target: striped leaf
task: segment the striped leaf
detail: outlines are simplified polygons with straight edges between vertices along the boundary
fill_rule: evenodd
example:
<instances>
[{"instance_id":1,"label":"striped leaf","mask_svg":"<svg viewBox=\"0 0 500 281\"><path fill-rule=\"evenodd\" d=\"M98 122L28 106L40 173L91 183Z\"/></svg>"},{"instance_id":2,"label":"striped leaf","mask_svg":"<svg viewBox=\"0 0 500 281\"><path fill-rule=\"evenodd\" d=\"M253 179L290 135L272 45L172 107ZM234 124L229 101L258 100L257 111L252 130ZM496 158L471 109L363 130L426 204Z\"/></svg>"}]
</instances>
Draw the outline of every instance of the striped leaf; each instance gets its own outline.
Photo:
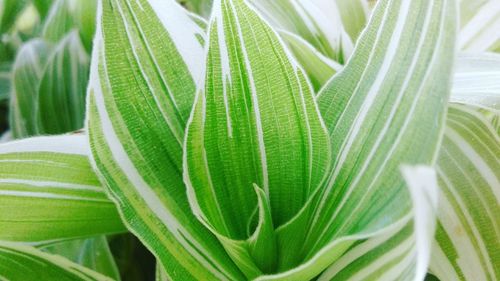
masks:
<instances>
[{"instance_id":1,"label":"striped leaf","mask_svg":"<svg viewBox=\"0 0 500 281\"><path fill-rule=\"evenodd\" d=\"M0 3L0 34L3 34L9 31L15 23L19 15L23 10L26 6L28 2L27 0L2 0Z\"/></svg>"},{"instance_id":2,"label":"striped leaf","mask_svg":"<svg viewBox=\"0 0 500 281\"><path fill-rule=\"evenodd\" d=\"M360 237L371 234L387 227L407 215L411 206L399 169L402 163L433 165L443 132L446 103L450 92L451 65L453 60L456 24L456 2L451 0L421 1L388 1L378 1L377 7L348 64L323 89L318 98L319 106L331 137L333 154L333 166L327 183L314 198L294 220L278 231L278 243L283 256L292 258L282 262L293 267L299 267L311 260L317 260L316 271L334 261ZM298 233L303 227L304 223L308 223L307 232Z\"/></svg>"},{"instance_id":3,"label":"striped leaf","mask_svg":"<svg viewBox=\"0 0 500 281\"><path fill-rule=\"evenodd\" d=\"M77 130L82 128L84 123L85 100L89 71L90 60L81 42L77 31L73 31L63 38L60 43L56 46L49 59L46 66L38 90L38 105L33 108L37 115L36 118L39 124L39 129L38 133L53 134L65 133L71 131Z\"/></svg>"},{"instance_id":4,"label":"striped leaf","mask_svg":"<svg viewBox=\"0 0 500 281\"><path fill-rule=\"evenodd\" d=\"M368 0L336 0L336 1L343 25L347 33L350 37L353 42L356 42L361 32L364 28L368 20L369 15Z\"/></svg>"},{"instance_id":5,"label":"striped leaf","mask_svg":"<svg viewBox=\"0 0 500 281\"><path fill-rule=\"evenodd\" d=\"M12 90L10 104L10 126L13 132L13 136L17 138L35 135L40 132L37 113L38 103L37 105L39 87L44 71L46 65L50 55L51 47L41 39L35 39L24 44L19 51L12 69Z\"/></svg>"},{"instance_id":6,"label":"striped leaf","mask_svg":"<svg viewBox=\"0 0 500 281\"><path fill-rule=\"evenodd\" d=\"M71 4L70 0L55 0L54 4L51 7L43 26L42 34L43 38L51 42L58 42L73 28L75 24L75 20L71 12Z\"/></svg>"},{"instance_id":7,"label":"striped leaf","mask_svg":"<svg viewBox=\"0 0 500 281\"><path fill-rule=\"evenodd\" d=\"M117 233L125 230L114 205L107 198L88 162L86 155L86 140L84 136L77 135L55 137L41 137L6 143L0 145L0 240L19 242L39 243L109 233Z\"/></svg>"},{"instance_id":8,"label":"striped leaf","mask_svg":"<svg viewBox=\"0 0 500 281\"><path fill-rule=\"evenodd\" d=\"M320 275L317 281L337 280L422 280L426 274L431 254L431 245L434 235L439 190L435 171L427 167L404 167L402 171L412 198L413 220L409 221L405 218L393 226L382 231L369 239L356 243L342 255L339 259Z\"/></svg>"},{"instance_id":9,"label":"striped leaf","mask_svg":"<svg viewBox=\"0 0 500 281\"><path fill-rule=\"evenodd\" d=\"M62 256L69 259L71 261L100 273L117 281L121 279L118 269L113 256L110 250L106 236L99 236L81 240L74 240L53 244L40 248L42 251L53 254Z\"/></svg>"},{"instance_id":10,"label":"striped leaf","mask_svg":"<svg viewBox=\"0 0 500 281\"><path fill-rule=\"evenodd\" d=\"M55 0L32 0L33 4L36 8L41 18L44 19L47 14L48 13L51 6L54 1Z\"/></svg>"},{"instance_id":11,"label":"striped leaf","mask_svg":"<svg viewBox=\"0 0 500 281\"><path fill-rule=\"evenodd\" d=\"M90 83L90 95L88 111L90 140L95 168L104 180L128 226L154 254L165 268L170 280L241 280L243 276L227 255L218 241L193 215L188 202L182 176L182 146L185 125L191 110L197 85L203 71L204 52L203 48L204 32L196 22L173 0L141 0L137 1L107 0L101 2L98 13L98 24L93 49Z\"/></svg>"},{"instance_id":12,"label":"striped leaf","mask_svg":"<svg viewBox=\"0 0 500 281\"><path fill-rule=\"evenodd\" d=\"M461 8L462 12L461 19L462 26L461 27L459 39L459 48L466 51L472 52L495 51L500 51L500 23L500 1L496 0L491 0L471 1L461 0Z\"/></svg>"},{"instance_id":13,"label":"striped leaf","mask_svg":"<svg viewBox=\"0 0 500 281\"><path fill-rule=\"evenodd\" d=\"M498 124L500 117L500 61L498 55L468 55L459 57L445 135L438 162L438 171L441 196L438 230L434 247L431 270L441 281L454 280L500 280L500 219L498 215L500 211L500 132Z\"/></svg>"},{"instance_id":14,"label":"striped leaf","mask_svg":"<svg viewBox=\"0 0 500 281\"><path fill-rule=\"evenodd\" d=\"M248 278L252 279L264 273L271 273L277 270L278 253L276 248L274 228L284 224L297 214L322 181L329 164L329 140L315 104L313 93L303 71L284 47L278 36L260 16L242 0L228 1L214 1L210 30L205 86L198 96L187 131L184 159L185 179L192 208L196 215L215 233L235 262Z\"/></svg>"},{"instance_id":15,"label":"striped leaf","mask_svg":"<svg viewBox=\"0 0 500 281\"><path fill-rule=\"evenodd\" d=\"M263 0L249 0L249 3L256 7L275 28L288 31L298 35L310 43L319 51L324 55L342 64L347 60L352 50L352 42L344 29L337 5L334 0L277 0L273 1Z\"/></svg>"},{"instance_id":16,"label":"striped leaf","mask_svg":"<svg viewBox=\"0 0 500 281\"><path fill-rule=\"evenodd\" d=\"M54 280L55 277L59 281L111 281L112 279L71 262L59 256L48 254L30 247L16 245L3 242L0 242L0 279L5 280Z\"/></svg>"},{"instance_id":17,"label":"striped leaf","mask_svg":"<svg viewBox=\"0 0 500 281\"><path fill-rule=\"evenodd\" d=\"M295 34L285 31L280 31L279 33L286 44L306 73L314 89L315 93L319 92L322 86L336 73L342 69L343 66L323 55L318 51L309 43Z\"/></svg>"}]
</instances>

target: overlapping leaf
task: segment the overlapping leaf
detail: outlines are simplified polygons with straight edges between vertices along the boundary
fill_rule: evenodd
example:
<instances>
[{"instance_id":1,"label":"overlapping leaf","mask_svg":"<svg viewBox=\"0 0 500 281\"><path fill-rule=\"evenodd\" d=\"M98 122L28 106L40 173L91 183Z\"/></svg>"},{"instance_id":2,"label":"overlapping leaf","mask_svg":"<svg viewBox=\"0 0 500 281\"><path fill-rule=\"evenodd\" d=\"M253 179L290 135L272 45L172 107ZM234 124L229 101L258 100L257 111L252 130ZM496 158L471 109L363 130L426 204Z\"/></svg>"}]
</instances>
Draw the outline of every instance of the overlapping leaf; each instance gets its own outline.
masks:
<instances>
[{"instance_id":1,"label":"overlapping leaf","mask_svg":"<svg viewBox=\"0 0 500 281\"><path fill-rule=\"evenodd\" d=\"M496 51L500 50L500 28L500 1L496 0L484 0L482 1L461 1L461 26L459 42L460 49L471 52Z\"/></svg>"},{"instance_id":2,"label":"overlapping leaf","mask_svg":"<svg viewBox=\"0 0 500 281\"><path fill-rule=\"evenodd\" d=\"M38 243L109 233L117 233L125 230L122 224L115 207L107 198L100 184L86 159L85 136L61 136L59 137L42 137L7 143L0 145L0 240L8 241Z\"/></svg>"},{"instance_id":3,"label":"overlapping leaf","mask_svg":"<svg viewBox=\"0 0 500 281\"><path fill-rule=\"evenodd\" d=\"M274 1L260 0L250 0L249 2L258 9L273 26L275 28L284 30L298 35L310 43L319 51L324 55L342 64L347 60L352 50L352 42L344 29L338 9L335 1L325 0L278 0Z\"/></svg>"},{"instance_id":4,"label":"overlapping leaf","mask_svg":"<svg viewBox=\"0 0 500 281\"><path fill-rule=\"evenodd\" d=\"M143 0L138 1L108 0L101 2L94 48L90 82L90 98L88 110L90 139L95 167L106 183L129 227L155 255L165 268L169 279L196 280L240 280L242 276L213 235L195 218L189 206L182 178L182 146L185 125L193 103L195 91L203 69L203 53L204 31L175 1Z\"/></svg>"},{"instance_id":5,"label":"overlapping leaf","mask_svg":"<svg viewBox=\"0 0 500 281\"><path fill-rule=\"evenodd\" d=\"M495 280L500 278L500 261L500 193L500 131L498 127L500 96L500 60L498 55L467 55L459 57L456 71L451 104L448 115L446 132L439 156L438 165L439 182L442 192L439 213L439 225L433 252L433 260L431 270L441 281L454 280Z\"/></svg>"},{"instance_id":6,"label":"overlapping leaf","mask_svg":"<svg viewBox=\"0 0 500 281\"><path fill-rule=\"evenodd\" d=\"M61 257L45 253L30 247L22 246L0 242L0 278L6 280L53 280L56 276L59 281L111 281L112 279L69 261Z\"/></svg>"}]
</instances>

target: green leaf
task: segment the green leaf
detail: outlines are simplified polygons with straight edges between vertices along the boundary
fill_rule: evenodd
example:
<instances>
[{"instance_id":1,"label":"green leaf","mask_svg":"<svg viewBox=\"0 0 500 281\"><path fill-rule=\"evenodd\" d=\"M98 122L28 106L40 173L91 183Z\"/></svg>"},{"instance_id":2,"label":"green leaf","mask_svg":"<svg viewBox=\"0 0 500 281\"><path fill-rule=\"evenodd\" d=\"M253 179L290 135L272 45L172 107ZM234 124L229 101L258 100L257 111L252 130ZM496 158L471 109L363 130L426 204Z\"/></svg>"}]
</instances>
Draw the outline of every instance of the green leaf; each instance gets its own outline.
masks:
<instances>
[{"instance_id":1,"label":"green leaf","mask_svg":"<svg viewBox=\"0 0 500 281\"><path fill-rule=\"evenodd\" d=\"M38 91L38 106L33 109L37 112L36 118L39 123L39 133L52 134L63 133L80 129L83 127L85 111L85 100L89 71L90 60L81 42L77 31L73 31L63 38L60 43L56 46L48 61L41 79Z\"/></svg>"},{"instance_id":2,"label":"green leaf","mask_svg":"<svg viewBox=\"0 0 500 281\"><path fill-rule=\"evenodd\" d=\"M40 15L40 16L43 20L47 14L48 13L50 8L54 1L55 0L33 0L32 2L38 11Z\"/></svg>"},{"instance_id":3,"label":"green leaf","mask_svg":"<svg viewBox=\"0 0 500 281\"><path fill-rule=\"evenodd\" d=\"M72 12L75 22L75 24L79 31L83 45L85 46L86 50L90 52L92 48L92 42L95 32L96 22L97 0L80 0L74 2Z\"/></svg>"},{"instance_id":4,"label":"green leaf","mask_svg":"<svg viewBox=\"0 0 500 281\"><path fill-rule=\"evenodd\" d=\"M298 213L323 180L330 161L329 140L315 104L312 90L303 71L284 47L277 34L243 0L229 1L215 1L211 22L205 86L198 96L187 131L184 159L184 171L191 206L195 213L219 238L235 262L250 280L263 273L276 272L277 254L274 242L274 228L284 224ZM266 204L270 204L270 215L266 215ZM256 191L253 185L260 186Z\"/></svg>"},{"instance_id":5,"label":"green leaf","mask_svg":"<svg viewBox=\"0 0 500 281\"><path fill-rule=\"evenodd\" d=\"M500 222L498 215L500 211L500 131L497 123L500 117L500 55L467 55L459 57L453 90L452 99L447 120L447 127L438 162L438 171L441 194L438 231L436 236L431 267L432 273L442 281L453 280L493 280L500 279Z\"/></svg>"},{"instance_id":6,"label":"green leaf","mask_svg":"<svg viewBox=\"0 0 500 281\"><path fill-rule=\"evenodd\" d=\"M37 115L38 109L38 90L51 49L49 45L42 40L38 39L34 39L24 44L18 53L12 69L12 88L10 110L10 126L15 138L25 137L38 134L40 131Z\"/></svg>"},{"instance_id":7,"label":"green leaf","mask_svg":"<svg viewBox=\"0 0 500 281\"><path fill-rule=\"evenodd\" d=\"M392 227L383 230L371 238L353 245L346 253L319 276L318 281L335 280L422 280L426 274L429 263L431 250L431 243L434 236L439 189L437 183L436 172L428 167L403 167L402 171L412 197L413 207L412 214L413 220L409 221L405 218Z\"/></svg>"},{"instance_id":8,"label":"green leaf","mask_svg":"<svg viewBox=\"0 0 500 281\"><path fill-rule=\"evenodd\" d=\"M0 63L0 101L2 101L8 99L10 95L11 87L11 71L12 67L11 63L7 62L9 63Z\"/></svg>"},{"instance_id":9,"label":"green leaf","mask_svg":"<svg viewBox=\"0 0 500 281\"><path fill-rule=\"evenodd\" d=\"M75 19L71 12L71 4L70 0L56 0L53 5L52 5L43 25L42 34L43 38L51 42L58 42L74 27L75 23Z\"/></svg>"},{"instance_id":10,"label":"green leaf","mask_svg":"<svg viewBox=\"0 0 500 281\"><path fill-rule=\"evenodd\" d=\"M50 245L42 248L41 249L46 252L62 256L78 264L107 276L115 280L121 280L119 272L113 256L110 250L106 236L99 236L82 240L72 240Z\"/></svg>"},{"instance_id":11,"label":"green leaf","mask_svg":"<svg viewBox=\"0 0 500 281\"><path fill-rule=\"evenodd\" d=\"M460 32L459 48L466 51L473 52L494 51L500 48L500 26L500 1L494 0L488 0L486 1L461 1L462 17L462 26Z\"/></svg>"},{"instance_id":12,"label":"green leaf","mask_svg":"<svg viewBox=\"0 0 500 281\"><path fill-rule=\"evenodd\" d=\"M191 11L195 12L197 14L202 16L206 18L210 17L211 12L212 8L212 0L181 0L177 1L179 2L184 6Z\"/></svg>"},{"instance_id":13,"label":"green leaf","mask_svg":"<svg viewBox=\"0 0 500 281\"><path fill-rule=\"evenodd\" d=\"M315 91L318 92L334 74L341 70L343 66L324 56L305 40L294 34L286 31L280 31L279 33L297 60L304 69L308 76Z\"/></svg>"},{"instance_id":14,"label":"green leaf","mask_svg":"<svg viewBox=\"0 0 500 281\"><path fill-rule=\"evenodd\" d=\"M19 15L23 10L28 2L27 0L0 0L0 34L3 34L9 31L16 21Z\"/></svg>"},{"instance_id":15,"label":"green leaf","mask_svg":"<svg viewBox=\"0 0 500 281\"><path fill-rule=\"evenodd\" d=\"M292 222L277 230L279 251L287 259L282 261L283 266L304 268L303 275L296 279L312 278L339 257L358 240L390 226L408 214L411 206L399 168L402 163L430 165L434 163L443 132L446 105L450 91L451 69L454 53L456 18L455 2L447 0L432 1L404 1L379 1L367 28L360 38L353 55L344 69L331 79L319 95L318 103L331 137L333 154L333 167L327 183ZM310 269L304 269L309 263ZM317 261L313 266L311 260ZM289 279L294 272L290 271Z\"/></svg>"},{"instance_id":16,"label":"green leaf","mask_svg":"<svg viewBox=\"0 0 500 281\"><path fill-rule=\"evenodd\" d=\"M301 37L310 43L319 51L324 55L342 64L347 60L352 50L352 42L344 29L336 2L332 0L312 0L308 1L298 0L277 0L273 1L263 0L250 0L249 2L257 8L268 21L272 24L274 28L281 29L294 33Z\"/></svg>"},{"instance_id":17,"label":"green leaf","mask_svg":"<svg viewBox=\"0 0 500 281\"><path fill-rule=\"evenodd\" d=\"M347 33L350 37L353 42L357 41L358 37L365 26L369 16L368 1L366 0L335 0L345 29Z\"/></svg>"},{"instance_id":18,"label":"green leaf","mask_svg":"<svg viewBox=\"0 0 500 281\"><path fill-rule=\"evenodd\" d=\"M88 281L95 280L103 281L107 280L111 281L112 279L71 262L59 256L44 253L31 247L22 246L3 242L0 242L0 278L7 280L53 280L56 276L58 281Z\"/></svg>"},{"instance_id":19,"label":"green leaf","mask_svg":"<svg viewBox=\"0 0 500 281\"><path fill-rule=\"evenodd\" d=\"M173 0L142 0L138 1L109 0L101 2L98 13L98 26L94 43L90 82L89 119L88 123L93 159L97 171L105 181L129 228L150 249L165 268L170 280L242 280L242 275L227 255L218 241L193 215L188 202L182 176L182 146L185 125L191 110L197 85L203 71L204 43L204 32L188 13Z\"/></svg>"},{"instance_id":20,"label":"green leaf","mask_svg":"<svg viewBox=\"0 0 500 281\"><path fill-rule=\"evenodd\" d=\"M86 141L84 136L76 135L68 135L56 137L41 137L6 143L0 145L0 240L18 242L26 242L37 243L103 234L123 232L124 228L114 205L107 197L92 170L86 156Z\"/></svg>"}]
</instances>

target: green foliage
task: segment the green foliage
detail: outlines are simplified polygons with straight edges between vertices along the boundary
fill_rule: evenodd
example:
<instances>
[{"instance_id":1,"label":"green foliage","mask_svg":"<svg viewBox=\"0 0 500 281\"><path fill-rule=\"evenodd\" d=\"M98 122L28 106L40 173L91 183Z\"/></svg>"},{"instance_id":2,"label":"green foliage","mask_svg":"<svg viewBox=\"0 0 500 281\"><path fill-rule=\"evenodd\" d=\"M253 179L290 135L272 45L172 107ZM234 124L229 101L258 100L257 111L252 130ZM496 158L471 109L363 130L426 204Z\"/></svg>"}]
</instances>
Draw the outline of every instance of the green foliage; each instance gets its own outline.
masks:
<instances>
[{"instance_id":1,"label":"green foliage","mask_svg":"<svg viewBox=\"0 0 500 281\"><path fill-rule=\"evenodd\" d=\"M8 40L0 45L5 51L0 58L0 91L10 92L10 124L14 139L49 134L65 135L32 138L0 144L0 280L128 280L144 271L130 253L137 245L118 234L129 230L156 257L156 280L432 280L478 280L500 280L500 62L499 47L500 4L495 0L462 1L454 0L378 0L376 4L363 0L183 0L116 0L86 1L72 0L3 2L0 29ZM28 28L19 22L26 10L38 15Z\"/></svg>"}]
</instances>

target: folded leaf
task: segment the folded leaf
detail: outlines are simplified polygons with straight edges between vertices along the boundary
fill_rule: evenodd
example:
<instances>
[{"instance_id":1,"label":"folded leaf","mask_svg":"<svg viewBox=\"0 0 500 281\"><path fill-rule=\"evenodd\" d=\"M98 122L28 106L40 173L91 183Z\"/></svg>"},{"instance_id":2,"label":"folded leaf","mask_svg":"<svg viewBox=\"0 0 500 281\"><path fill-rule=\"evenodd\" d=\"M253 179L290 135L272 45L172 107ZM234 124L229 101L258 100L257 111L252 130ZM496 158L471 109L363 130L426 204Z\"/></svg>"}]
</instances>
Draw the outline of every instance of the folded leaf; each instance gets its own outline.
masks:
<instances>
[{"instance_id":1,"label":"folded leaf","mask_svg":"<svg viewBox=\"0 0 500 281\"><path fill-rule=\"evenodd\" d=\"M439 213L439 223L433 253L433 260L431 264L431 272L443 281L452 280L493 280L500 279L500 271L498 267L500 263L500 197L500 131L497 123L500 117L500 61L497 55L467 55L459 58L456 72L451 104L447 120L447 128L439 156L438 167L439 182L442 192Z\"/></svg>"},{"instance_id":2,"label":"folded leaf","mask_svg":"<svg viewBox=\"0 0 500 281\"><path fill-rule=\"evenodd\" d=\"M72 240L50 245L39 249L49 253L62 256L72 261L89 269L91 269L115 280L120 280L120 275L113 256L110 250L106 236L99 236L81 240Z\"/></svg>"},{"instance_id":3,"label":"folded leaf","mask_svg":"<svg viewBox=\"0 0 500 281\"><path fill-rule=\"evenodd\" d=\"M333 75L342 69L342 65L324 56L305 40L294 34L286 31L280 31L281 36L299 63L307 74L316 93L320 90Z\"/></svg>"},{"instance_id":4,"label":"folded leaf","mask_svg":"<svg viewBox=\"0 0 500 281\"><path fill-rule=\"evenodd\" d=\"M39 129L38 133L53 134L64 133L80 129L84 126L85 97L88 80L90 60L81 42L77 31L73 31L63 38L57 45L49 58L39 85L38 92L38 104L32 110L38 113L36 117L39 124Z\"/></svg>"},{"instance_id":5,"label":"folded leaf","mask_svg":"<svg viewBox=\"0 0 500 281\"><path fill-rule=\"evenodd\" d=\"M446 103L449 97L456 28L456 2L451 0L438 0L430 2L423 1L379 1L366 30L361 37L349 62L323 89L318 98L319 106L329 130L332 142L334 164L329 181L315 206L315 213L308 237L303 247L311 255L333 238L353 233L374 231L402 217L408 212L409 200L404 188L404 181L399 172L399 166L403 163L430 165L434 163L443 132Z\"/></svg>"},{"instance_id":6,"label":"folded leaf","mask_svg":"<svg viewBox=\"0 0 500 281\"><path fill-rule=\"evenodd\" d=\"M6 280L53 280L56 276L58 281L75 281L79 280L90 281L94 280L105 281L111 281L112 279L83 267L59 256L48 254L30 247L16 245L3 242L0 242L0 276Z\"/></svg>"},{"instance_id":7,"label":"folded leaf","mask_svg":"<svg viewBox=\"0 0 500 281\"><path fill-rule=\"evenodd\" d=\"M275 28L288 31L298 35L310 43L319 51L324 55L342 64L347 60L352 50L352 42L344 29L340 15L335 1L331 0L277 0L273 1L263 0L250 0L249 3L256 7Z\"/></svg>"},{"instance_id":8,"label":"folded leaf","mask_svg":"<svg viewBox=\"0 0 500 281\"><path fill-rule=\"evenodd\" d=\"M392 228L388 228L369 239L356 244L352 247L339 259L318 277L318 281L333 280L423 280L426 274L430 259L431 245L434 236L439 189L435 171L428 167L404 167L402 171L412 197L412 220L404 224L407 219L402 220Z\"/></svg>"},{"instance_id":9,"label":"folded leaf","mask_svg":"<svg viewBox=\"0 0 500 281\"><path fill-rule=\"evenodd\" d=\"M379 1L366 30L362 35L348 64L323 89L318 98L319 107L329 130L333 153L333 167L328 181L294 220L277 230L279 251L284 258L280 263L281 268L307 266L313 258L317 261L314 270L319 273L325 267L332 263L357 241L391 225L407 215L411 206L399 168L401 164L433 164L443 132L445 110L450 90L451 66L454 54L456 15L455 2L447 0L427 1Z\"/></svg>"},{"instance_id":10,"label":"folded leaf","mask_svg":"<svg viewBox=\"0 0 500 281\"><path fill-rule=\"evenodd\" d=\"M500 29L500 1L494 0L488 0L484 1L461 1L462 18L461 19L462 25L459 38L459 48L466 51L473 52L494 51L500 49L500 32L497 31Z\"/></svg>"},{"instance_id":11,"label":"folded leaf","mask_svg":"<svg viewBox=\"0 0 500 281\"><path fill-rule=\"evenodd\" d=\"M182 146L185 125L191 110L197 85L203 71L204 52L203 48L204 32L188 13L173 0L141 0L137 1L107 0L101 2L98 13L98 25L94 42L90 82L89 119L89 134L95 168L105 181L129 228L154 254L164 267L170 280L242 280L242 275L213 235L195 218L189 206L182 177Z\"/></svg>"},{"instance_id":12,"label":"folded leaf","mask_svg":"<svg viewBox=\"0 0 500 281\"><path fill-rule=\"evenodd\" d=\"M10 126L13 132L13 136L17 138L35 135L40 132L39 124L37 118L37 110L38 90L51 50L51 46L44 41L39 39L35 39L24 44L19 51L12 69L12 90L10 104Z\"/></svg>"},{"instance_id":13,"label":"folded leaf","mask_svg":"<svg viewBox=\"0 0 500 281\"><path fill-rule=\"evenodd\" d=\"M125 231L114 205L106 196L88 162L86 154L86 141L84 136L74 135L56 137L41 137L6 143L0 145L0 240L8 241L38 243L82 237L108 233L116 233Z\"/></svg>"}]
</instances>

